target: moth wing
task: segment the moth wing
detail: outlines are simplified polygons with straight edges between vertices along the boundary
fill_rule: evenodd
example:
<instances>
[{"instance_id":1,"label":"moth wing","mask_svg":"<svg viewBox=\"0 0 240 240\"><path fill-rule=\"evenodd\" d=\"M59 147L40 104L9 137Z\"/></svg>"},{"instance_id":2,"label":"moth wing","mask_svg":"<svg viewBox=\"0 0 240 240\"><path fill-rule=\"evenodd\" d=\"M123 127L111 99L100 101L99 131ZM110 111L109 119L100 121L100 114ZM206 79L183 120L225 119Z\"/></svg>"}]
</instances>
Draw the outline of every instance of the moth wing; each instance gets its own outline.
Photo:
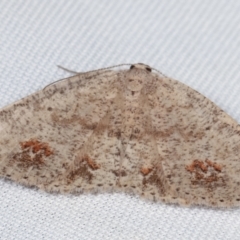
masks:
<instances>
[{"instance_id":1,"label":"moth wing","mask_svg":"<svg viewBox=\"0 0 240 240\"><path fill-rule=\"evenodd\" d=\"M29 186L36 186L48 191L75 192L85 190L91 190L95 188L93 180L93 172L98 169L98 178L94 181L100 184L103 177L108 178L110 182L104 181L109 186L116 184L111 174L107 177L111 169L114 171L114 165L109 161L103 163L104 159L101 157L110 142L106 137L105 145L100 150L101 141L98 141L99 137L99 131L107 127L109 119L108 112L111 98L115 96L116 92L113 86L117 77L114 71L106 71L104 72L96 72L77 75L58 82L47 87L11 105L4 108L0 111L0 174L1 176ZM91 151L93 144L96 148L96 151Z\"/></svg>"},{"instance_id":2,"label":"moth wing","mask_svg":"<svg viewBox=\"0 0 240 240\"><path fill-rule=\"evenodd\" d=\"M157 146L160 159L159 163L161 172L164 176L165 201L170 202L176 202L184 204L202 204L212 206L240 206L240 191L239 187L240 181L240 125L234 120L208 99L196 91L185 85L173 79L159 77L159 81L155 96L152 100L154 105L151 111L152 129Z\"/></svg>"}]
</instances>

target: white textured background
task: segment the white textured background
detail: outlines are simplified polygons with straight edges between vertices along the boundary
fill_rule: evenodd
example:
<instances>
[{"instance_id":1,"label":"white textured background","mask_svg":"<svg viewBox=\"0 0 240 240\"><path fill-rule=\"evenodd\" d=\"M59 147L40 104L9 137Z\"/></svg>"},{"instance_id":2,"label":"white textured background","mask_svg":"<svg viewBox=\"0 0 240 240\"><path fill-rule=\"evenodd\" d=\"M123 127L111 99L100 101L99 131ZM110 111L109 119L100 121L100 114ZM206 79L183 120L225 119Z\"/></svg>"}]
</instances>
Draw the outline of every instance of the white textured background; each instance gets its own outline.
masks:
<instances>
[{"instance_id":1,"label":"white textured background","mask_svg":"<svg viewBox=\"0 0 240 240\"><path fill-rule=\"evenodd\" d=\"M0 103L1 107L38 90L54 80L68 76L68 74L57 68L57 64L79 71L84 71L127 62L133 63L140 62L146 63L160 70L164 73L189 85L208 97L240 123L240 1L234 0L123 0L102 1L84 0L50 0L46 1L34 0L0 0ZM240 209L218 210L200 207L189 208L145 202L136 197L119 194L72 196L53 195L23 187L16 184L0 180L0 239L110 239L131 239L135 240L162 239L240 239Z\"/></svg>"}]
</instances>

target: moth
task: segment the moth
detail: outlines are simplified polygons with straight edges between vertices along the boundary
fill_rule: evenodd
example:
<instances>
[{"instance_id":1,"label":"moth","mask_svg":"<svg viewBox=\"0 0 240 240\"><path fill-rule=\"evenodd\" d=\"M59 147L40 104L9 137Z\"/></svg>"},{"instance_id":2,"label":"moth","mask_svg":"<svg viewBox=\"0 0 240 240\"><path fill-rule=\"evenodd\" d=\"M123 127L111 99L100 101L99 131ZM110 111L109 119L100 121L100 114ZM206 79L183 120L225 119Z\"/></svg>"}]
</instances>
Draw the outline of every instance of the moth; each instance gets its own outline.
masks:
<instances>
[{"instance_id":1,"label":"moth","mask_svg":"<svg viewBox=\"0 0 240 240\"><path fill-rule=\"evenodd\" d=\"M139 195L146 199L184 205L202 205L218 207L240 206L240 125L207 98L184 84L169 78L147 65L139 63L131 65L128 69L116 70L109 68L80 73L52 84L37 92L0 110L0 176L27 186L32 186L46 191L63 193L122 192Z\"/></svg>"}]
</instances>

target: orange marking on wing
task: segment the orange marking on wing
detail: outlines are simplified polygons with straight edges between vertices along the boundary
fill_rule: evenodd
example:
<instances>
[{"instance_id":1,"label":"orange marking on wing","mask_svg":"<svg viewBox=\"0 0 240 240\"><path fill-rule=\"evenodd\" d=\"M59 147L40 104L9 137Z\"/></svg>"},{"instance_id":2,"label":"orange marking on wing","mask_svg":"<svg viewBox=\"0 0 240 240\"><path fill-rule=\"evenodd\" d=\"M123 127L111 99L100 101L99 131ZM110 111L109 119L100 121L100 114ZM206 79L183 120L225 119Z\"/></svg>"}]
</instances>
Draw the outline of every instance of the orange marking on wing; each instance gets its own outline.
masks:
<instances>
[{"instance_id":1,"label":"orange marking on wing","mask_svg":"<svg viewBox=\"0 0 240 240\"><path fill-rule=\"evenodd\" d=\"M195 159L190 165L188 165L184 168L191 173L194 173L192 182L195 184L200 182L204 182L205 184L209 184L213 182L215 182L221 179L222 178L221 175L219 175L222 170L222 166L218 164L207 159L204 161L199 160Z\"/></svg>"},{"instance_id":2,"label":"orange marking on wing","mask_svg":"<svg viewBox=\"0 0 240 240\"><path fill-rule=\"evenodd\" d=\"M142 167L140 170L140 172L144 175L148 175L152 170L152 168L150 168Z\"/></svg>"},{"instance_id":3,"label":"orange marking on wing","mask_svg":"<svg viewBox=\"0 0 240 240\"><path fill-rule=\"evenodd\" d=\"M215 170L221 172L222 170L222 166L216 163L215 162L213 166Z\"/></svg>"},{"instance_id":4,"label":"orange marking on wing","mask_svg":"<svg viewBox=\"0 0 240 240\"><path fill-rule=\"evenodd\" d=\"M204 162L199 160L194 160L193 163L187 166L186 165L186 170L192 172L193 172L198 168L200 168L203 172L207 172L208 168L208 165L204 164Z\"/></svg>"},{"instance_id":5,"label":"orange marking on wing","mask_svg":"<svg viewBox=\"0 0 240 240\"><path fill-rule=\"evenodd\" d=\"M44 158L49 156L53 154L53 152L49 146L48 143L41 142L35 139L30 139L30 140L23 142L19 143L21 147L22 151L16 152L13 156L13 162L17 162L19 167L26 168L30 167L31 166L40 166L45 164Z\"/></svg>"},{"instance_id":6,"label":"orange marking on wing","mask_svg":"<svg viewBox=\"0 0 240 240\"><path fill-rule=\"evenodd\" d=\"M98 164L88 156L86 154L82 159L82 161L86 161L89 167L93 170L99 169L100 167L100 165Z\"/></svg>"},{"instance_id":7,"label":"orange marking on wing","mask_svg":"<svg viewBox=\"0 0 240 240\"><path fill-rule=\"evenodd\" d=\"M33 153L37 153L41 151L41 149L46 157L52 155L53 153L53 152L50 148L48 144L48 143L41 142L35 139L31 139L31 140L24 142L20 142L20 144L22 148L22 149L31 148Z\"/></svg>"},{"instance_id":8,"label":"orange marking on wing","mask_svg":"<svg viewBox=\"0 0 240 240\"><path fill-rule=\"evenodd\" d=\"M206 162L208 165L212 167L217 171L221 172L222 170L222 166L218 164L207 159Z\"/></svg>"}]
</instances>

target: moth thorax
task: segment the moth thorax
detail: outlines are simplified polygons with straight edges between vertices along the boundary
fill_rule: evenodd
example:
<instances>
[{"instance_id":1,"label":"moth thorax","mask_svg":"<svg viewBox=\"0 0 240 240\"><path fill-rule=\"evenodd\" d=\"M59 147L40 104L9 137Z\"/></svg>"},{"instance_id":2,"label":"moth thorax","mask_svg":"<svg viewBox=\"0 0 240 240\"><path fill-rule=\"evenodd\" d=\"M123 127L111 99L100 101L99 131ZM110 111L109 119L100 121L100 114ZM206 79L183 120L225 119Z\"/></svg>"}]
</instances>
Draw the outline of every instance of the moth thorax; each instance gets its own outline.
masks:
<instances>
[{"instance_id":1,"label":"moth thorax","mask_svg":"<svg viewBox=\"0 0 240 240\"><path fill-rule=\"evenodd\" d=\"M127 76L126 83L126 87L131 91L139 91L143 88L144 84L144 79L137 75L133 76L135 75L130 74L128 78Z\"/></svg>"}]
</instances>

